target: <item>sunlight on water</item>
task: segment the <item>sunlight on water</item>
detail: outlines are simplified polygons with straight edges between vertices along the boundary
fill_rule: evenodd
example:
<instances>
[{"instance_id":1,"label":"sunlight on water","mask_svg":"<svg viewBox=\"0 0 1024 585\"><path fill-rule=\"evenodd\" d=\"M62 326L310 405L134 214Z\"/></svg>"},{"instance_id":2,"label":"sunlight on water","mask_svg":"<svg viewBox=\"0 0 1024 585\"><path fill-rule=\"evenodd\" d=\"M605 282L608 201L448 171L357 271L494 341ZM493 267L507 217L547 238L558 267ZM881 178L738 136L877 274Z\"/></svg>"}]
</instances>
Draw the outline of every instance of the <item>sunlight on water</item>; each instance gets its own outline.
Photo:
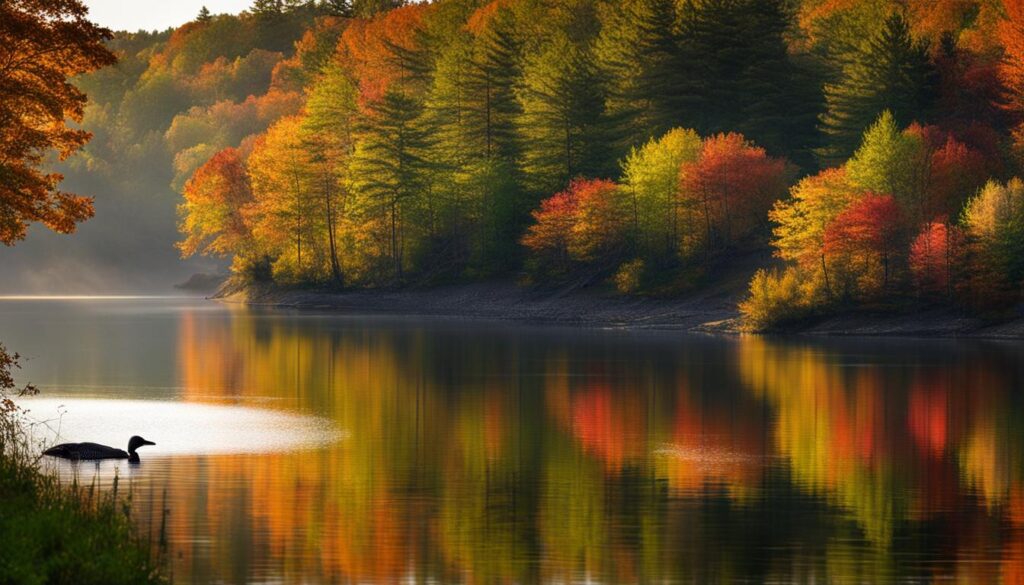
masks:
<instances>
[{"instance_id":1,"label":"sunlight on water","mask_svg":"<svg viewBox=\"0 0 1024 585\"><path fill-rule=\"evenodd\" d=\"M147 400L120 400L65 398L26 398L21 404L35 423L36 436L47 445L62 442L94 442L125 449L129 436L140 435L158 444L139 452L148 457L190 454L194 455L233 454L290 451L322 447L342 438L343 434L327 419L248 407Z\"/></svg>"}]
</instances>

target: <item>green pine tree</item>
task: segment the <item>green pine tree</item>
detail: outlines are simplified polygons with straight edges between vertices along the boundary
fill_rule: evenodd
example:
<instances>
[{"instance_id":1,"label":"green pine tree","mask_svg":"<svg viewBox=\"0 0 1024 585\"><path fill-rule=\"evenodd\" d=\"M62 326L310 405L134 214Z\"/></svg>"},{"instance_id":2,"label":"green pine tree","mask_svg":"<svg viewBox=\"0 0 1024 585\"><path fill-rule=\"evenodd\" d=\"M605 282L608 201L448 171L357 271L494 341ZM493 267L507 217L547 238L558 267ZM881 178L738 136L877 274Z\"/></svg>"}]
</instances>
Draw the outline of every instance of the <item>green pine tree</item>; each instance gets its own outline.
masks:
<instances>
[{"instance_id":1,"label":"green pine tree","mask_svg":"<svg viewBox=\"0 0 1024 585\"><path fill-rule=\"evenodd\" d=\"M619 147L621 157L632 146L643 143L653 136L659 136L683 121L677 100L684 82L683 58L674 28L675 4L673 0L625 0L620 3L609 5L604 15L604 25L597 43L596 55L609 80L608 93L609 116L621 127L618 135L622 142Z\"/></svg>"},{"instance_id":2,"label":"green pine tree","mask_svg":"<svg viewBox=\"0 0 1024 585\"><path fill-rule=\"evenodd\" d=\"M824 164L837 164L849 157L857 146L865 130L886 110L890 111L897 125L903 127L926 116L933 97L934 85L934 72L929 60L926 46L912 40L906 19L898 11L884 21L875 35L865 41L844 66L839 81L825 86L827 112L821 116L821 127L827 138L827 146L818 152Z\"/></svg>"},{"instance_id":3,"label":"green pine tree","mask_svg":"<svg viewBox=\"0 0 1024 585\"><path fill-rule=\"evenodd\" d=\"M749 53L749 62L740 75L737 84L741 118L734 128L772 153L785 155L805 168L815 166L813 151L819 142L819 132L816 126L817 118L824 106L819 79L809 70L800 66L790 57L785 36L792 17L782 0L753 0L745 3L742 10L742 37L746 40Z\"/></svg>"},{"instance_id":4,"label":"green pine tree","mask_svg":"<svg viewBox=\"0 0 1024 585\"><path fill-rule=\"evenodd\" d=\"M353 8L351 0L321 0L318 6L321 11L331 16L350 17L353 15Z\"/></svg>"},{"instance_id":5,"label":"green pine tree","mask_svg":"<svg viewBox=\"0 0 1024 585\"><path fill-rule=\"evenodd\" d=\"M352 14L359 17L370 18L381 12L385 12L404 5L405 0L352 0Z\"/></svg>"},{"instance_id":6,"label":"green pine tree","mask_svg":"<svg viewBox=\"0 0 1024 585\"><path fill-rule=\"evenodd\" d=\"M614 158L604 112L605 98L604 81L595 65L591 49L587 44L572 41L563 34L550 41L544 49L527 62L518 95L523 108L518 127L524 149L523 166L530 187L536 194L547 195L562 189L575 177L605 177L614 174Z\"/></svg>"},{"instance_id":7,"label":"green pine tree","mask_svg":"<svg viewBox=\"0 0 1024 585\"><path fill-rule=\"evenodd\" d=\"M522 46L515 29L514 15L506 8L499 8L486 27L474 41L471 62L467 77L467 88L472 104L469 115L473 118L473 123L480 131L482 151L489 160L498 159L511 166L519 157L521 149L516 135L515 120L522 110L514 92L522 77Z\"/></svg>"},{"instance_id":8,"label":"green pine tree","mask_svg":"<svg viewBox=\"0 0 1024 585\"><path fill-rule=\"evenodd\" d=\"M519 149L514 120L520 109L513 89L519 77L518 52L503 10L476 36L462 29L449 39L436 63L428 104L428 116L433 139L430 151L434 224L438 226L434 248L451 262L442 262L457 268L468 267L478 273L507 267L516 255L516 238L531 208L517 187L520 176L517 167Z\"/></svg>"},{"instance_id":9,"label":"green pine tree","mask_svg":"<svg viewBox=\"0 0 1024 585\"><path fill-rule=\"evenodd\" d=\"M820 108L820 95L815 80L790 58L784 36L792 18L784 0L686 0L680 5L679 28L682 47L686 58L683 86L677 93L677 106L684 117L679 125L697 129L703 135L736 130L772 152L800 159L806 164L811 161L808 155L816 140L815 118Z\"/></svg>"},{"instance_id":10,"label":"green pine tree","mask_svg":"<svg viewBox=\"0 0 1024 585\"><path fill-rule=\"evenodd\" d=\"M478 217L471 183L474 169L486 160L480 157L483 132L474 124L468 75L471 65L471 35L464 30L447 42L438 60L427 100L426 120L431 130L432 146L427 154L430 164L431 205L427 209L431 240L428 244L444 268L459 267L465 264L468 254L470 234Z\"/></svg>"},{"instance_id":11,"label":"green pine tree","mask_svg":"<svg viewBox=\"0 0 1024 585\"><path fill-rule=\"evenodd\" d=\"M428 145L428 134L419 122L423 108L420 102L401 90L391 88L380 100L372 104L364 122L353 158L351 170L353 188L361 199L363 213L371 218L381 219L387 227L387 247L393 277L398 280L403 279L405 264L406 235L411 213L416 208L417 198L428 199L424 193L426 162L424 155Z\"/></svg>"},{"instance_id":12,"label":"green pine tree","mask_svg":"<svg viewBox=\"0 0 1024 585\"><path fill-rule=\"evenodd\" d=\"M283 0L254 0L252 5L249 10L252 14L263 18L280 16L284 11L284 4Z\"/></svg>"}]
</instances>

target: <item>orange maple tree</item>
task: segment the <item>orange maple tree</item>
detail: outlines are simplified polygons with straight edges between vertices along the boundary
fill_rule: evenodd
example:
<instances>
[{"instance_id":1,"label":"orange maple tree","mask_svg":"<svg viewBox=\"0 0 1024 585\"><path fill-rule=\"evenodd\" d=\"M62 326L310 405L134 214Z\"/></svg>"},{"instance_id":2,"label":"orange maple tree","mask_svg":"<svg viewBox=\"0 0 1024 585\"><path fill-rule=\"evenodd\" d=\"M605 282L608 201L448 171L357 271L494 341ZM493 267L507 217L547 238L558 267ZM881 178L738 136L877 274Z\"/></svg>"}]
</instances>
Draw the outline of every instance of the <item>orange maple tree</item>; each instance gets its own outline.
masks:
<instances>
[{"instance_id":1,"label":"orange maple tree","mask_svg":"<svg viewBox=\"0 0 1024 585\"><path fill-rule=\"evenodd\" d=\"M354 19L342 34L338 49L339 60L352 74L360 91L360 103L365 106L382 98L393 83L401 81L410 75L411 65L403 62L403 57L413 53L418 49L423 20L432 8L429 4L416 4L394 9L373 19Z\"/></svg>"},{"instance_id":2,"label":"orange maple tree","mask_svg":"<svg viewBox=\"0 0 1024 585\"><path fill-rule=\"evenodd\" d=\"M67 120L81 122L88 97L69 82L70 77L113 64L116 57L102 44L112 34L87 20L87 7L79 0L9 0L0 3L0 243L11 245L25 237L30 222L39 222L59 233L72 233L77 223L93 216L92 199L58 190L62 175L40 169L47 158L55 153L62 161L83 146L92 137L88 132L67 126Z\"/></svg>"},{"instance_id":3,"label":"orange maple tree","mask_svg":"<svg viewBox=\"0 0 1024 585\"><path fill-rule=\"evenodd\" d=\"M1003 59L999 68L1000 76L1007 91L1008 106L1018 114L1024 114L1024 0L1002 0L1007 17L1001 21L998 30L999 40L1003 47Z\"/></svg>"},{"instance_id":4,"label":"orange maple tree","mask_svg":"<svg viewBox=\"0 0 1024 585\"><path fill-rule=\"evenodd\" d=\"M251 238L251 231L243 215L246 208L253 200L251 188L242 157L236 148L227 148L215 154L209 161L199 168L185 186L183 195L185 200L178 208L182 219L180 230L187 237L177 245L183 256L187 257L198 253L224 256L241 252L245 242Z\"/></svg>"}]
</instances>

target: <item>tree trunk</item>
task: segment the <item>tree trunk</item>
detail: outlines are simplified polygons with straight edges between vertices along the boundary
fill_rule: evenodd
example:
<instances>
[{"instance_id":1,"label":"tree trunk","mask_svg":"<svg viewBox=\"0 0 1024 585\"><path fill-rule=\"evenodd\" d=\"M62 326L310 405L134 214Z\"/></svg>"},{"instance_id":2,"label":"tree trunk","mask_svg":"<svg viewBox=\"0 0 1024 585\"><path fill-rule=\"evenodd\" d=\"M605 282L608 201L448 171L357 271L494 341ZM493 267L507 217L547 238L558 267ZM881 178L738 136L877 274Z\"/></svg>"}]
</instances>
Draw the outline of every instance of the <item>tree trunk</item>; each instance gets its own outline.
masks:
<instances>
[{"instance_id":1,"label":"tree trunk","mask_svg":"<svg viewBox=\"0 0 1024 585\"><path fill-rule=\"evenodd\" d=\"M829 302L833 300L830 281L829 278L825 254L821 254L821 263L823 274L825 281L826 291Z\"/></svg>"},{"instance_id":2,"label":"tree trunk","mask_svg":"<svg viewBox=\"0 0 1024 585\"><path fill-rule=\"evenodd\" d=\"M332 205L332 198L331 179L329 175L326 175L324 188L325 198L325 204L328 227L329 245L332 276L338 286L343 286L344 283L342 270L338 259L335 228L335 222L334 211Z\"/></svg>"}]
</instances>

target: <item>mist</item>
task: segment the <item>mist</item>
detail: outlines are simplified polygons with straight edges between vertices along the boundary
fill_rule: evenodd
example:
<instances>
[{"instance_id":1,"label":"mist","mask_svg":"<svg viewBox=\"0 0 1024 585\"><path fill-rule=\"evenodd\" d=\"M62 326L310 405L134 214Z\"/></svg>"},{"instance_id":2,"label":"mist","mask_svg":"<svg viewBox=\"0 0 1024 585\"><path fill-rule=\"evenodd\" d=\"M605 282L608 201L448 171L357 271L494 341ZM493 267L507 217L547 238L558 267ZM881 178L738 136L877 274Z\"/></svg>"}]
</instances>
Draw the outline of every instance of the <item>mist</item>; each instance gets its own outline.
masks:
<instances>
[{"instance_id":1,"label":"mist","mask_svg":"<svg viewBox=\"0 0 1024 585\"><path fill-rule=\"evenodd\" d=\"M0 282L0 295L98 295L121 294L165 294L182 293L173 286L182 283L195 273L220 273L226 271L227 261L200 257L183 260L174 245L177 238L175 205L179 196L168 188L136 193L120 193L116 185L105 184L105 188L87 187L78 177L69 177L61 187L68 191L95 196L95 217L79 225L76 233L65 235L54 233L39 225L31 225L27 239L12 247L0 247L0 269L5 276ZM151 183L154 177L143 174L136 178ZM106 182L94 176L92 182Z\"/></svg>"}]
</instances>

